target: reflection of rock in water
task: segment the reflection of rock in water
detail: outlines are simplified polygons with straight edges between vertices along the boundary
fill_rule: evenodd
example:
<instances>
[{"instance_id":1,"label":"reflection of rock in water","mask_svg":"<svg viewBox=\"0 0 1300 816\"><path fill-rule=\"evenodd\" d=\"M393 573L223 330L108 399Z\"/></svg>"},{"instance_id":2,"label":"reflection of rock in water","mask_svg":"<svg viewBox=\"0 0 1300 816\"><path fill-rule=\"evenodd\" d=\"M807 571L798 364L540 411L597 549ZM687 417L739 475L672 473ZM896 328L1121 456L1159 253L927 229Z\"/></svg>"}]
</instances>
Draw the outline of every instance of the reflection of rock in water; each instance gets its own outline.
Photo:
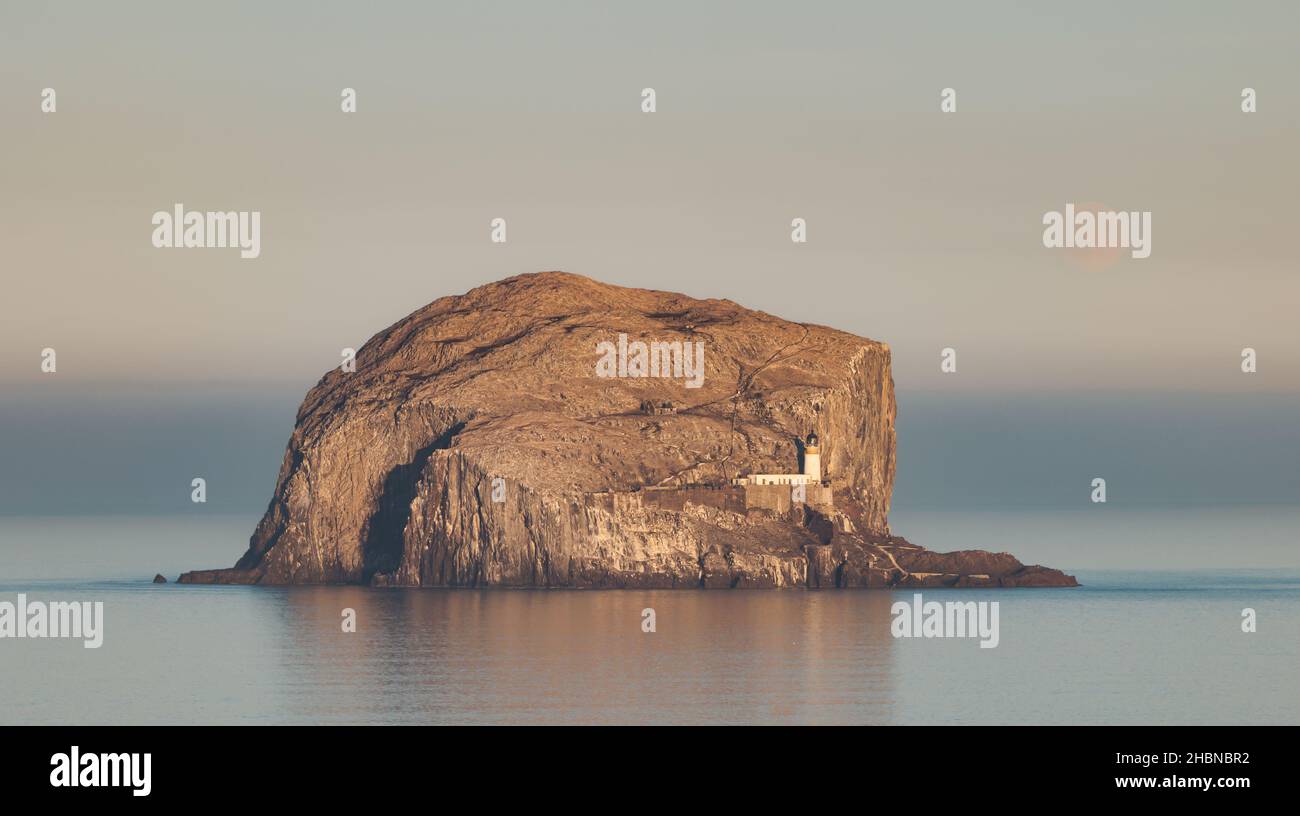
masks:
<instances>
[{"instance_id":1,"label":"reflection of rock in water","mask_svg":"<svg viewBox=\"0 0 1300 816\"><path fill-rule=\"evenodd\" d=\"M315 587L284 590L276 625L266 627L284 685L305 690L276 704L288 721L399 723L882 723L891 721L895 703L893 653L897 646L889 633L891 593L687 593L663 591L575 592L380 591L362 587ZM338 624L343 607L357 610L358 633L343 635ZM641 610L656 609L657 632L641 632Z\"/></svg>"},{"instance_id":2,"label":"reflection of rock in water","mask_svg":"<svg viewBox=\"0 0 1300 816\"><path fill-rule=\"evenodd\" d=\"M645 588L710 588L1072 585L1074 580L1051 569L1025 568L1012 558L971 552L952 557L927 552L890 535L887 518L895 467L895 400L887 345L825 327L793 323L725 301L606 285L578 276L554 272L519 276L434 302L372 338L358 353L356 372L331 371L306 395L283 461L274 497L235 568L186 573L181 583L366 583L405 586L511 586ZM597 347L618 344L681 345L703 353L704 379L684 380L667 364L654 376L597 376Z\"/></svg>"}]
</instances>

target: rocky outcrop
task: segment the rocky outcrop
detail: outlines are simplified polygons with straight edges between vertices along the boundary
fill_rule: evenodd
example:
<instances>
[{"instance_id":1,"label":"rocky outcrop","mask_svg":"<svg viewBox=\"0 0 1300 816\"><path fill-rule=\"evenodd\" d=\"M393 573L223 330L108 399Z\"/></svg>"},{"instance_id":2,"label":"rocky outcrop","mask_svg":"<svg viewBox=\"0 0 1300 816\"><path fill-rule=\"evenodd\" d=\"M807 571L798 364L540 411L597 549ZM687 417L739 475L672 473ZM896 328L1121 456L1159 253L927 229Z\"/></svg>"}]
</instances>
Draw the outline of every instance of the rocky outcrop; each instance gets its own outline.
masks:
<instances>
[{"instance_id":1,"label":"rocky outcrop","mask_svg":"<svg viewBox=\"0 0 1300 816\"><path fill-rule=\"evenodd\" d=\"M1073 579L1053 570L1023 566L1008 554L930 553L891 535L887 520L895 467L895 406L888 346L827 327L793 323L724 301L606 285L580 276L552 272L518 276L433 302L371 339L357 354L355 371L333 370L308 393L299 411L270 506L234 569L186 572L180 583L364 583L401 586L661 587L827 587L993 585L1073 585ZM834 509L797 503L782 513L748 507L732 477L753 473L797 473L801 442L811 431L819 435L823 475L834 489ZM636 342L703 344L703 377L664 366L661 376L598 376L599 343L633 347Z\"/></svg>"}]
</instances>

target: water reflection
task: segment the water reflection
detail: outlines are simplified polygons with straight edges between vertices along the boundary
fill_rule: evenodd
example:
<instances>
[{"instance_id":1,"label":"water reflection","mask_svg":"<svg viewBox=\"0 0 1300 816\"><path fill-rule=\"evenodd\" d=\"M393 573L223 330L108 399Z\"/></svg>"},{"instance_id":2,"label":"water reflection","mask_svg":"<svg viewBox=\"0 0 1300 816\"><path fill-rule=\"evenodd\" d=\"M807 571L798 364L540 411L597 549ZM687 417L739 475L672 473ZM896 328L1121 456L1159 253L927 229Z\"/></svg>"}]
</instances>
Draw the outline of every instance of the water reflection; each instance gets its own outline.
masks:
<instances>
[{"instance_id":1,"label":"water reflection","mask_svg":"<svg viewBox=\"0 0 1300 816\"><path fill-rule=\"evenodd\" d=\"M248 533L249 519L102 519L93 520L0 520L0 599L103 600L105 645L93 651L72 640L0 640L0 724L371 723L1172 723L1300 723L1300 639L1300 574L1296 570L1080 573L1080 590L975 590L944 593L944 600L997 600L1002 604L1000 646L982 650L974 640L893 640L889 635L889 605L911 592L613 592L477 591L153 585L152 574L229 563L231 542ZM1207 541L1249 541L1296 528L1291 512L1197 517ZM1151 539L1153 525L1130 531L1109 513L1078 529L1031 525L1021 530L1041 541L1104 539L1135 548ZM985 515L964 521L943 516L949 535L926 534L937 543L994 529ZM1168 545L1186 538L1191 520L1168 517ZM1259 611L1259 633L1240 631L1241 609ZM342 633L340 611L357 609L359 632ZM641 609L657 610L657 633L641 633ZM1013 529L1025 519L1005 517L999 529Z\"/></svg>"},{"instance_id":2,"label":"water reflection","mask_svg":"<svg viewBox=\"0 0 1300 816\"><path fill-rule=\"evenodd\" d=\"M405 590L327 587L278 590L275 654L286 682L279 715L288 719L332 722L505 723L881 723L889 721L893 696L888 593L624 592ZM356 609L359 630L353 635L341 631L342 609ZM656 633L641 632L642 609L656 610Z\"/></svg>"}]
</instances>

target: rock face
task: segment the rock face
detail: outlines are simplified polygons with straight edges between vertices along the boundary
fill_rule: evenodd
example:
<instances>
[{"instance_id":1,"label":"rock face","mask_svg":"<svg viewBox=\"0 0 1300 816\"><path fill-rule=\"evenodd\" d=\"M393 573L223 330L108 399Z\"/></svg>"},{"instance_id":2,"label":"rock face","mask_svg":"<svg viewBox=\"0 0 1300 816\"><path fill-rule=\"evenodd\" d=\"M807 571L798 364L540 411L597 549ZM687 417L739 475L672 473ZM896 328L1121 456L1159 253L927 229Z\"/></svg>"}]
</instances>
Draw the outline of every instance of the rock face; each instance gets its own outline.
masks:
<instances>
[{"instance_id":1,"label":"rock face","mask_svg":"<svg viewBox=\"0 0 1300 816\"><path fill-rule=\"evenodd\" d=\"M571 274L552 272L514 277L431 303L371 339L357 354L355 372L332 370L305 396L269 507L235 568L184 573L180 583L364 583L399 586L708 587L1071 586L1075 580L1055 570L1025 566L1007 554L928 552L890 534L887 518L895 469L895 403L888 345L829 328L788 322L725 300L698 300L677 294L612 286ZM787 510L757 509L731 479L754 473L799 473L802 440L812 431L820 437L821 474L833 491L834 507L795 501ZM658 376L607 376L608 349L627 346L628 374L637 374L635 342L703 344L703 375L664 365Z\"/></svg>"}]
</instances>

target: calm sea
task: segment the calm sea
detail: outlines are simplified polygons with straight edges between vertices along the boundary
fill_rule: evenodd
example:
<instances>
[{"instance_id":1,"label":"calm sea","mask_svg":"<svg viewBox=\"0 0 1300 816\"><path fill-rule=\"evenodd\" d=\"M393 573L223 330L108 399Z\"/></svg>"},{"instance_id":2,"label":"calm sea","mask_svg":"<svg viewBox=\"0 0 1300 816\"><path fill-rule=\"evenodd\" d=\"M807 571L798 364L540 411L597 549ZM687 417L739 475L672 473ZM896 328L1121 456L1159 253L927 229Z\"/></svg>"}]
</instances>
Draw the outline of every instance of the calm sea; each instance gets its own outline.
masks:
<instances>
[{"instance_id":1,"label":"calm sea","mask_svg":"<svg viewBox=\"0 0 1300 816\"><path fill-rule=\"evenodd\" d=\"M1085 586L1069 590L932 591L925 599L1000 601L1000 644L981 650L976 640L893 639L889 605L913 592L494 591L328 587L277 588L152 585L155 571L173 580L184 569L230 565L242 550L255 520L249 517L0 519L0 600L104 601L104 646L94 651L75 641L0 639L0 724L203 723L857 723L868 724L961 723L1300 723L1300 560L1295 557L1300 512L1293 508L1079 514L916 513L894 518L895 530L932 549L992 548L1072 571ZM1241 612L1256 609L1258 632L1241 632ZM358 632L342 632L343 609L356 610ZM641 632L644 609L654 609L657 632ZM1168 569L1207 562L1250 568ZM1143 558L1166 567L1142 570Z\"/></svg>"}]
</instances>

